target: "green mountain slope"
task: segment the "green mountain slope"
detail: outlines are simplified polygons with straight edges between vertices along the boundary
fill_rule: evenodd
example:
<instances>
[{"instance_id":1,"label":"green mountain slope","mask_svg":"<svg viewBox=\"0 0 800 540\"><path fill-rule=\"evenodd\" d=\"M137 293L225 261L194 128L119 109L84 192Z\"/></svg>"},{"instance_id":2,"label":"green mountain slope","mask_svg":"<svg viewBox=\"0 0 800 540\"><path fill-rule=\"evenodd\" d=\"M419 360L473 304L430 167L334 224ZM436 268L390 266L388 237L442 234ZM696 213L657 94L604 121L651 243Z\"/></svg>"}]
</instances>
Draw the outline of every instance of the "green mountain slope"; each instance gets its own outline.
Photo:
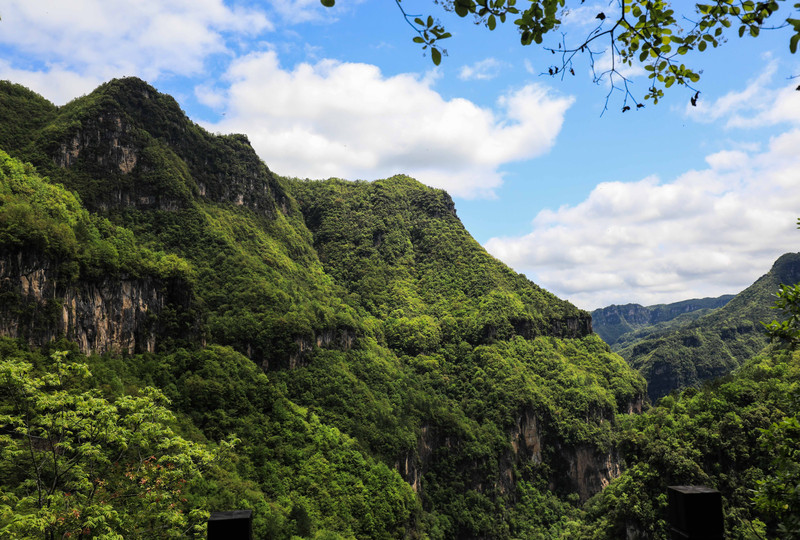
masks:
<instances>
[{"instance_id":1,"label":"green mountain slope","mask_svg":"<svg viewBox=\"0 0 800 540\"><path fill-rule=\"evenodd\" d=\"M232 432L240 436L229 480L209 479L198 499L207 509L255 508L259 535L277 538L322 535L331 538L504 538L560 535L578 505L619 473L616 426L618 414L640 410L645 381L590 331L590 315L551 295L490 257L464 230L447 195L403 176L367 183L296 181L275 176L257 157L243 136L213 136L188 120L174 100L136 79L119 79L59 108L10 83L0 83L7 129L0 131L0 143L10 155L34 164L25 174L33 184L52 186L75 207L67 214L48 213L53 230L75 230L72 214L97 228L101 257L83 256L82 240L72 252L30 248L31 226L26 220L12 221L11 203L38 209L36 198L1 203L4 230L1 265L6 293L22 299L29 312L47 313L56 329L45 336L19 331L20 310L0 310L2 333L23 339L21 354L38 355L37 348L54 337L49 346L104 354L89 357L95 388L116 399L150 384L169 396L183 434L213 445ZM108 328L122 328L126 335L110 335ZM61 279L76 264L80 272Z\"/></svg>"},{"instance_id":2,"label":"green mountain slope","mask_svg":"<svg viewBox=\"0 0 800 540\"><path fill-rule=\"evenodd\" d=\"M536 336L582 337L591 333L590 315L535 285L490 256L467 232L457 217L452 200L444 191L427 189L411 178L398 176L372 183L331 180L324 182L294 182L292 188L314 238L314 245L328 273L347 289L370 314L386 321L390 331L389 340L402 348L405 328L414 326L414 317L431 317L445 323L435 334L444 333L445 340L478 344L519 335L528 338ZM413 353L436 348L435 342L423 347L409 343L406 352Z\"/></svg>"},{"instance_id":3,"label":"green mountain slope","mask_svg":"<svg viewBox=\"0 0 800 540\"><path fill-rule=\"evenodd\" d=\"M655 400L676 389L684 388L729 373L767 345L768 340L763 331L762 322L772 320L777 316L772 307L780 284L793 284L800 281L800 254L789 253L780 257L769 272L732 299L726 305L677 328L653 329L652 333L645 329L628 335L629 344L617 350L630 364L641 372L648 381L648 394Z\"/></svg>"}]
</instances>

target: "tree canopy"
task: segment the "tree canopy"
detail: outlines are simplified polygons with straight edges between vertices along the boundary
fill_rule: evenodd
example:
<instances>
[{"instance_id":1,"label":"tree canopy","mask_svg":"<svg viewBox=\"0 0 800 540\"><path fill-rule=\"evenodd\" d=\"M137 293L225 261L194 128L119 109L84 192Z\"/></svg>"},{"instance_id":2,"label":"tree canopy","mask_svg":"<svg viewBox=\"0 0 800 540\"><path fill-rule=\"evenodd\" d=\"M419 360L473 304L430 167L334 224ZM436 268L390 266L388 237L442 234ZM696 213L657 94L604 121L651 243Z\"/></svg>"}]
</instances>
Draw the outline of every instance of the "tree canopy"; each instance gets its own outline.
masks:
<instances>
[{"instance_id":1,"label":"tree canopy","mask_svg":"<svg viewBox=\"0 0 800 540\"><path fill-rule=\"evenodd\" d=\"M562 31L562 20L584 4L584 0L433 0L435 5L462 18L472 17L474 23L493 31L505 22L516 25L521 45L536 45L552 53L554 61L544 72L554 77L575 76L575 61L584 57L590 65L594 82L607 80L613 88L624 91L623 111L643 107L645 99L657 103L664 95L664 91L676 85L685 87L692 92L691 102L695 106L700 91L694 86L700 79L703 70L697 67L694 55L724 44L731 35L758 37L764 30L787 30L789 34L789 50L795 54L800 38L800 3L793 3L789 9L780 10L785 1L719 0L702 3L671 2L664 0L613 0L595 15L596 25L588 34L572 36ZM434 15L409 15L400 0L395 0L403 16L416 33L412 40L428 51L434 64L439 65L446 51L442 46L442 41L453 36ZM623 69L635 65L641 66L647 71L650 82L643 96L634 95L629 88L629 80ZM610 67L600 67L599 56L611 52ZM320 0L323 6L332 7L336 0Z\"/></svg>"}]
</instances>

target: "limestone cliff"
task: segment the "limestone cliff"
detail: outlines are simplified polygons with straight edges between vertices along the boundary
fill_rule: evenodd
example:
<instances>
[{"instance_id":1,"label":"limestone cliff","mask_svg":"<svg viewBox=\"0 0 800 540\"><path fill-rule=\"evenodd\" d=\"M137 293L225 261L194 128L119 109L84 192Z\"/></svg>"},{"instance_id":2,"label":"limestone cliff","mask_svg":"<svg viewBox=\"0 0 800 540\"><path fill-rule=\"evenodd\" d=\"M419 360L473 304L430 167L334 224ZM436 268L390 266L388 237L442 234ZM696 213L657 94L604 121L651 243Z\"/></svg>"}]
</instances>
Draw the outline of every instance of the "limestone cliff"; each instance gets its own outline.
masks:
<instances>
[{"instance_id":1,"label":"limestone cliff","mask_svg":"<svg viewBox=\"0 0 800 540\"><path fill-rule=\"evenodd\" d=\"M24 339L33 345L40 345L61 337L74 341L83 352L114 353L155 352L162 327L157 318L167 305L185 305L189 302L186 285L176 281L169 283L150 278L135 278L128 276L102 277L73 281L64 275L64 268L57 262L33 252L0 253L0 335Z\"/></svg>"},{"instance_id":2,"label":"limestone cliff","mask_svg":"<svg viewBox=\"0 0 800 540\"><path fill-rule=\"evenodd\" d=\"M606 449L590 444L567 445L556 436L550 434L537 412L527 407L519 412L508 434L509 444L505 453L498 461L499 467L496 483L489 486L476 479L470 488L480 492L495 490L512 496L517 490L518 472L531 466L535 468L547 464L544 468L551 471L549 475L549 488L555 491L578 494L582 502L600 491L621 474L621 455L617 448ZM446 455L457 454L461 449L462 441L434 426L425 425L420 430L416 447L400 461L394 465L415 491L423 495L426 475L431 469L434 461ZM639 395L627 405L627 412L638 414L642 412L643 396ZM469 477L465 477L464 482L469 486ZM462 472L467 473L470 467L464 467ZM614 421L610 416L606 421Z\"/></svg>"}]
</instances>

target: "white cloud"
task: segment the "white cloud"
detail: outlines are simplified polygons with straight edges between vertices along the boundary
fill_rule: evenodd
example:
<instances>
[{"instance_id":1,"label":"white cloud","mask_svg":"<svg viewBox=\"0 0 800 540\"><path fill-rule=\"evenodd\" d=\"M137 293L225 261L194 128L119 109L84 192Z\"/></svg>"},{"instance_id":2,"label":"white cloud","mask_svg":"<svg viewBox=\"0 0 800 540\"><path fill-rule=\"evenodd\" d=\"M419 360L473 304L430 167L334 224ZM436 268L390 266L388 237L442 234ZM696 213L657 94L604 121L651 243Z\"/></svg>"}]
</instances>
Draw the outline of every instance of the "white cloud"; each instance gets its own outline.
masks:
<instances>
[{"instance_id":1,"label":"white cloud","mask_svg":"<svg viewBox=\"0 0 800 540\"><path fill-rule=\"evenodd\" d=\"M490 80L495 78L499 75L500 71L506 64L494 58L489 58L476 62L469 66L463 66L459 73L459 79L464 80Z\"/></svg>"},{"instance_id":2,"label":"white cloud","mask_svg":"<svg viewBox=\"0 0 800 540\"><path fill-rule=\"evenodd\" d=\"M524 59L524 67L526 72L531 75L537 75L539 74L535 69L533 65L530 61L529 59Z\"/></svg>"},{"instance_id":3,"label":"white cloud","mask_svg":"<svg viewBox=\"0 0 800 540\"><path fill-rule=\"evenodd\" d=\"M603 13L606 17L604 24L610 26L619 16L619 7L617 2L612 2L604 1L586 4L571 8L564 11L561 19L565 27L570 28L585 29L589 27L594 28L601 24L601 20L597 18L598 14Z\"/></svg>"},{"instance_id":4,"label":"white cloud","mask_svg":"<svg viewBox=\"0 0 800 540\"><path fill-rule=\"evenodd\" d=\"M272 29L272 24L261 11L229 7L221 0L140 0L136 2L121 0L78 0L67 2L55 2L47 0L7 0L3 2L1 44L13 47L14 56L0 65L0 77L36 83L32 89L59 103L67 91L60 84L67 81L67 87L84 89L97 82L123 75L136 75L152 81L164 74L196 75L204 72L205 62L211 54L230 54L225 35L230 32L251 36ZM15 65L15 57L25 57L25 65Z\"/></svg>"},{"instance_id":5,"label":"white cloud","mask_svg":"<svg viewBox=\"0 0 800 540\"><path fill-rule=\"evenodd\" d=\"M246 133L262 159L279 174L316 178L337 177L370 179L406 173L429 185L443 188L458 196L489 196L502 182L501 166L506 163L535 157L549 150L561 128L565 112L573 102L571 98L555 96L541 85L529 85L499 97L495 110L480 107L465 99L445 99L432 88L435 75L424 77L406 73L386 78L376 66L323 60L314 64L302 63L290 71L282 68L274 51L249 54L233 62L226 76L230 86L221 92L226 98L225 119L207 127L214 131ZM208 103L218 98L205 96Z\"/></svg>"},{"instance_id":6,"label":"white cloud","mask_svg":"<svg viewBox=\"0 0 800 540\"><path fill-rule=\"evenodd\" d=\"M800 156L796 150L800 145L800 129L772 138L762 154L749 153L741 149L719 152L707 157L708 169L688 171L670 183L651 177L634 183L611 182L599 184L581 204L540 212L533 221L533 232L521 237L492 238L485 246L490 252L556 294L565 296L581 307L590 309L614 303L638 302L646 305L690 298L739 292L768 270L781 253L800 250L800 233L794 228L800 209Z\"/></svg>"},{"instance_id":7,"label":"white cloud","mask_svg":"<svg viewBox=\"0 0 800 540\"><path fill-rule=\"evenodd\" d=\"M11 81L24 86L37 92L56 104L62 104L75 98L89 93L106 80L99 77L83 76L59 66L53 66L46 71L32 71L13 68L6 60L0 60L0 79Z\"/></svg>"},{"instance_id":8,"label":"white cloud","mask_svg":"<svg viewBox=\"0 0 800 540\"><path fill-rule=\"evenodd\" d=\"M778 125L783 123L800 124L800 92L796 91L797 81L784 84L777 88L772 84L779 67L779 62L766 53L765 58L766 66L760 74L749 81L744 89L730 92L712 101L699 100L694 108L687 103L685 114L690 118L698 122L707 123L724 119L728 128L748 128Z\"/></svg>"},{"instance_id":9,"label":"white cloud","mask_svg":"<svg viewBox=\"0 0 800 540\"><path fill-rule=\"evenodd\" d=\"M308 22L331 22L335 21L337 16L344 10L352 9L356 5L361 3L365 0L356 0L340 1L332 8L326 8L322 6L319 0L269 0L269 3L285 23L294 24Z\"/></svg>"}]
</instances>

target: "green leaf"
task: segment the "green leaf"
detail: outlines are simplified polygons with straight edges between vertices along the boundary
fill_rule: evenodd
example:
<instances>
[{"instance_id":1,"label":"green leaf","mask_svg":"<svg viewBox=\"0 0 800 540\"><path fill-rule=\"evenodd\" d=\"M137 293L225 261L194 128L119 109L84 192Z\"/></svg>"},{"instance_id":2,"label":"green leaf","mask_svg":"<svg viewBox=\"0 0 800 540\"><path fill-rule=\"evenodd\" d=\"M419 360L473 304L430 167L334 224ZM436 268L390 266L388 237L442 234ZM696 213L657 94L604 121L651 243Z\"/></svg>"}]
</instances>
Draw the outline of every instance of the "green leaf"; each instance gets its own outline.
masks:
<instances>
[{"instance_id":1,"label":"green leaf","mask_svg":"<svg viewBox=\"0 0 800 540\"><path fill-rule=\"evenodd\" d=\"M335 4L335 0L320 0L321 4L325 7L330 8L334 6Z\"/></svg>"},{"instance_id":2,"label":"green leaf","mask_svg":"<svg viewBox=\"0 0 800 540\"><path fill-rule=\"evenodd\" d=\"M441 52L436 48L432 48L431 51L431 58L434 64L437 66L440 64L441 60Z\"/></svg>"},{"instance_id":3,"label":"green leaf","mask_svg":"<svg viewBox=\"0 0 800 540\"><path fill-rule=\"evenodd\" d=\"M790 39L789 47L792 54L796 53L797 49L798 41L800 41L800 34L794 34Z\"/></svg>"},{"instance_id":4,"label":"green leaf","mask_svg":"<svg viewBox=\"0 0 800 540\"><path fill-rule=\"evenodd\" d=\"M494 15L493 14L488 17L487 24L489 30L494 30L496 26L496 20Z\"/></svg>"}]
</instances>

